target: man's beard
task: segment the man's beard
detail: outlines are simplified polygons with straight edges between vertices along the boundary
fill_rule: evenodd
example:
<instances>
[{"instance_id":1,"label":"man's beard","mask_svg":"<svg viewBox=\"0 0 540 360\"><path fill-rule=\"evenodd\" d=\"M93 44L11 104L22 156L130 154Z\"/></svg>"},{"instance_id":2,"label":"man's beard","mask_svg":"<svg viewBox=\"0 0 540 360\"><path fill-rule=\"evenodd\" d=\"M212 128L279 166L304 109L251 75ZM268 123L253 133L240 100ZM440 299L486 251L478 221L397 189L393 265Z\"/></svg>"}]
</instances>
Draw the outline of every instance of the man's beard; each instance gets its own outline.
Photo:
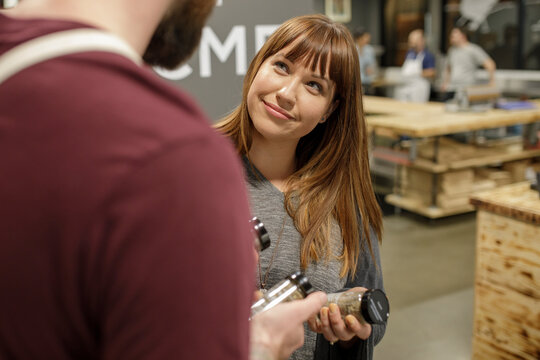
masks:
<instances>
[{"instance_id":1,"label":"man's beard","mask_svg":"<svg viewBox=\"0 0 540 360\"><path fill-rule=\"evenodd\" d=\"M215 4L215 0L182 0L174 2L176 3L164 17L158 26L143 56L143 60L148 64L152 66L157 66L171 70L176 68L193 54L199 43L204 25Z\"/></svg>"}]
</instances>

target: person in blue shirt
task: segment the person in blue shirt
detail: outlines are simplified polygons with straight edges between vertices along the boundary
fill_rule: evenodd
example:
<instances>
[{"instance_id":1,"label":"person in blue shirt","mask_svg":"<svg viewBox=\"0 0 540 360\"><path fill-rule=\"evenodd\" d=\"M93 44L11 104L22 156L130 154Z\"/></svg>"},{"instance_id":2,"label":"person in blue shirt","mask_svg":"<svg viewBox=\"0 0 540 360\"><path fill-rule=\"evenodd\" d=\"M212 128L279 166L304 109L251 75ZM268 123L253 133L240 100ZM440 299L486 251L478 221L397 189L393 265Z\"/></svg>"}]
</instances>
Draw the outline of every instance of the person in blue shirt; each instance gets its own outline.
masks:
<instances>
[{"instance_id":1,"label":"person in blue shirt","mask_svg":"<svg viewBox=\"0 0 540 360\"><path fill-rule=\"evenodd\" d=\"M401 69L404 80L404 84L397 88L395 97L399 100L411 102L418 102L420 103L429 101L431 87L429 82L434 78L436 73L435 68L435 56L425 48L425 40L423 32L420 28L411 32L408 37L409 49L407 53Z\"/></svg>"},{"instance_id":2,"label":"person in blue shirt","mask_svg":"<svg viewBox=\"0 0 540 360\"><path fill-rule=\"evenodd\" d=\"M364 93L370 93L372 83L377 71L377 65L374 47L369 44L371 39L370 33L364 27L359 27L354 31L353 35L358 53L360 66L360 71L362 87Z\"/></svg>"}]
</instances>

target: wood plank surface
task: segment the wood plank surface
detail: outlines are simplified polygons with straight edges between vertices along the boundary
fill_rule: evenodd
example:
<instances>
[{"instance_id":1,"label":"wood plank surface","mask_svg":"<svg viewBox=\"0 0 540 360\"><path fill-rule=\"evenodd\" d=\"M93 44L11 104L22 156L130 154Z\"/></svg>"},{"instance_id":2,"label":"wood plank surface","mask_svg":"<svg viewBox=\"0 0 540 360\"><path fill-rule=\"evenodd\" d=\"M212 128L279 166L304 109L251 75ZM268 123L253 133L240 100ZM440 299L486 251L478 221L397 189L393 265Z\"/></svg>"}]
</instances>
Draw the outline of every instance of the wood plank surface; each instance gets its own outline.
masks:
<instances>
[{"instance_id":1,"label":"wood plank surface","mask_svg":"<svg viewBox=\"0 0 540 360\"><path fill-rule=\"evenodd\" d=\"M454 208L446 209L433 206L426 206L420 199L410 198L394 194L385 195L385 201L390 204L403 209L422 215L429 218L434 219L459 214L461 214L474 211L476 209L471 205L465 205Z\"/></svg>"},{"instance_id":2,"label":"wood plank surface","mask_svg":"<svg viewBox=\"0 0 540 360\"><path fill-rule=\"evenodd\" d=\"M485 210L502 215L507 216L527 222L538 225L540 224L540 199L538 191L532 190L528 181L515 184L509 185L486 191L475 194L471 197L471 203L480 209Z\"/></svg>"},{"instance_id":3,"label":"wood plank surface","mask_svg":"<svg viewBox=\"0 0 540 360\"><path fill-rule=\"evenodd\" d=\"M538 109L520 110L513 111L498 109L494 109L483 112L447 112L443 103L429 103L423 104L407 103L387 98L364 96L364 109L368 126L371 129L384 128L400 135L405 135L413 137L423 137L443 135L461 132L521 124L525 124L540 121L540 101L535 101Z\"/></svg>"}]
</instances>

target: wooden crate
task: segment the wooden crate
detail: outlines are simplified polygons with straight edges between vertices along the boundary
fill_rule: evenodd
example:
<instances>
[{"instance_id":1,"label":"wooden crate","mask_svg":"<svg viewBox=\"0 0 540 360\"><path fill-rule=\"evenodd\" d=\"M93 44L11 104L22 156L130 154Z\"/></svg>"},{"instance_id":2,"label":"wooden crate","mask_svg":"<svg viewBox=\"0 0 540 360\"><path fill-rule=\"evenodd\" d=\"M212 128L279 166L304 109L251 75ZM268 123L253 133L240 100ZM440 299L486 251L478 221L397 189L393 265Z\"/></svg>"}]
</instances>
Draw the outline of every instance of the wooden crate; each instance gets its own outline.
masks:
<instances>
[{"instance_id":1,"label":"wooden crate","mask_svg":"<svg viewBox=\"0 0 540 360\"><path fill-rule=\"evenodd\" d=\"M446 164L457 161L487 156L496 155L504 152L504 149L497 147L485 147L462 143L446 137L440 137L438 141L436 162L439 163ZM418 154L420 158L434 160L435 148L433 139L430 139L423 142L418 145Z\"/></svg>"},{"instance_id":2,"label":"wooden crate","mask_svg":"<svg viewBox=\"0 0 540 360\"><path fill-rule=\"evenodd\" d=\"M494 168L484 167L486 168L480 168L476 170L477 177L481 179L486 179L491 180L495 182L497 186L501 186L510 184L514 182L512 173L509 171L501 170Z\"/></svg>"},{"instance_id":3,"label":"wooden crate","mask_svg":"<svg viewBox=\"0 0 540 360\"><path fill-rule=\"evenodd\" d=\"M528 160L522 160L520 161L509 162L504 164L503 165L503 170L508 171L511 175L513 182L519 182L524 181L526 180L525 173L526 175L526 170L530 163L530 161Z\"/></svg>"},{"instance_id":4,"label":"wooden crate","mask_svg":"<svg viewBox=\"0 0 540 360\"><path fill-rule=\"evenodd\" d=\"M438 180L437 182L438 192L443 192L447 194L454 194L467 192L471 191L474 181L475 174L473 169L463 169L465 170L451 171L440 174L438 174ZM433 173L422 170L411 168L406 168L405 171L404 181L402 185L407 188L419 190L425 192L431 192L433 184Z\"/></svg>"},{"instance_id":5,"label":"wooden crate","mask_svg":"<svg viewBox=\"0 0 540 360\"><path fill-rule=\"evenodd\" d=\"M537 193L529 189L529 183L512 185L473 197L473 204L478 205L477 220L477 238L473 348L473 359L528 359L533 360L540 359L540 201ZM510 189L506 194L504 189Z\"/></svg>"},{"instance_id":6,"label":"wooden crate","mask_svg":"<svg viewBox=\"0 0 540 360\"><path fill-rule=\"evenodd\" d=\"M469 197L472 192L490 189L496 186L496 182L488 179L475 180L475 173L473 169L462 169L464 170L451 171L437 175L437 192L435 205L443 209L452 209L465 206L469 203ZM401 194L406 197L415 201L420 205L427 206L432 205L433 174L422 170L411 168L404 168L404 175L401 184Z\"/></svg>"}]
</instances>

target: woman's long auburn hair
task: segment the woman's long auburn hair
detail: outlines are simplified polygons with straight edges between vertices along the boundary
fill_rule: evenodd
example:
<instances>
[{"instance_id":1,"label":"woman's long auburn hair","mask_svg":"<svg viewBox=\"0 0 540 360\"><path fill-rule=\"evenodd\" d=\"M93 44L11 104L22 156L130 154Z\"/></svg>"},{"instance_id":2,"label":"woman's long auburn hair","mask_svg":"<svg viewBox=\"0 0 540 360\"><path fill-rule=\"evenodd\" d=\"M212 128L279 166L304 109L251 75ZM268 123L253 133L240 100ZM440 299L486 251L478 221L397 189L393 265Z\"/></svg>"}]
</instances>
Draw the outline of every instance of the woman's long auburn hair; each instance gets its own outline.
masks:
<instances>
[{"instance_id":1,"label":"woman's long auburn hair","mask_svg":"<svg viewBox=\"0 0 540 360\"><path fill-rule=\"evenodd\" d=\"M263 62L292 43L291 50L284 56L292 62L301 61L314 71L318 67L324 77L329 62L329 77L335 82L335 99L337 107L324 123L320 123L311 132L300 139L296 151L296 171L290 176L285 197L285 206L302 238L300 258L302 269L306 268L310 262L330 258L330 244L328 240L332 223L336 220L341 230L344 244L342 253L338 259L342 261L341 276L349 275L354 276L360 252L366 250L361 244L360 237L364 238L373 259L371 227L380 240L382 231L382 215L376 200L370 177L365 120L363 114L358 54L349 31L342 25L334 23L324 15L307 15L290 19L280 26L268 40L252 61L245 77L241 104L220 122L216 125L217 129L232 140L239 154L247 156L251 145L253 126L247 107L247 94L254 79Z\"/></svg>"}]
</instances>

